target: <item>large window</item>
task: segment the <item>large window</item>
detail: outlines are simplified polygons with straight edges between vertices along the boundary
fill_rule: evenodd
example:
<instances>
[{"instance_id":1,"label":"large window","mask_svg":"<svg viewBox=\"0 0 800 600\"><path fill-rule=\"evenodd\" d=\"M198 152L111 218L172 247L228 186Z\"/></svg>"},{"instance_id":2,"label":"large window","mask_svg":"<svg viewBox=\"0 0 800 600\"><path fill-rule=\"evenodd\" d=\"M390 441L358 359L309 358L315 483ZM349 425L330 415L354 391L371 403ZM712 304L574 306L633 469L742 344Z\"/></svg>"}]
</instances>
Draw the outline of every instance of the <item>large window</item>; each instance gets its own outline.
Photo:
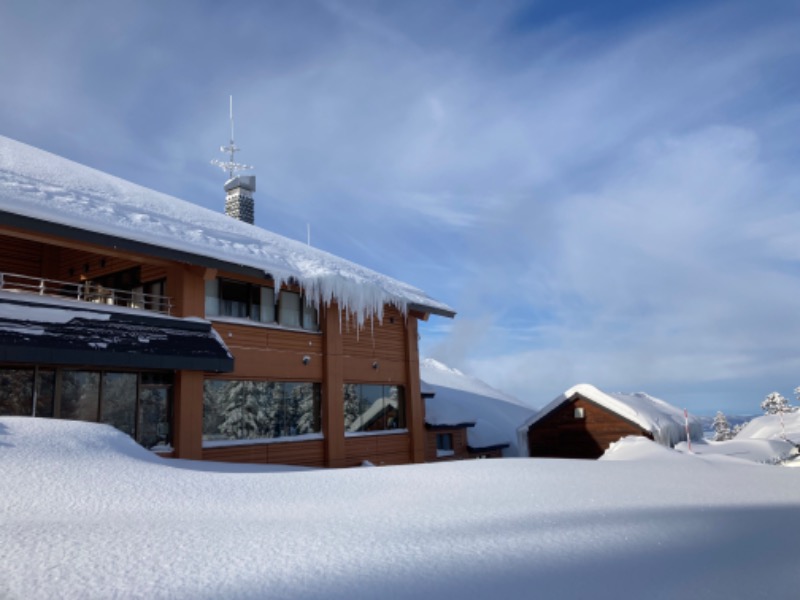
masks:
<instances>
[{"instance_id":1,"label":"large window","mask_svg":"<svg viewBox=\"0 0 800 600\"><path fill-rule=\"evenodd\" d=\"M1 369L0 374L0 415L11 416L33 416L33 391L34 369Z\"/></svg>"},{"instance_id":2,"label":"large window","mask_svg":"<svg viewBox=\"0 0 800 600\"><path fill-rule=\"evenodd\" d=\"M274 288L224 279L206 281L206 315L211 316L221 316L245 319L268 324L277 323L285 327L305 329L311 331L318 330L317 311L309 305L301 294L285 290L281 291L276 301Z\"/></svg>"},{"instance_id":3,"label":"large window","mask_svg":"<svg viewBox=\"0 0 800 600\"><path fill-rule=\"evenodd\" d=\"M204 430L203 437L205 441L260 439L292 437L321 431L320 386L314 383L275 382L236 380L206 380L204 388Z\"/></svg>"},{"instance_id":4,"label":"large window","mask_svg":"<svg viewBox=\"0 0 800 600\"><path fill-rule=\"evenodd\" d=\"M343 388L345 431L349 433L382 431L387 430L401 429L406 427L403 388L398 386L388 385L354 384L345 384Z\"/></svg>"},{"instance_id":5,"label":"large window","mask_svg":"<svg viewBox=\"0 0 800 600\"><path fill-rule=\"evenodd\" d=\"M168 372L148 373L31 368L0 369L0 416L21 415L107 423L125 432L147 448L170 446L170 438L172 375Z\"/></svg>"}]
</instances>

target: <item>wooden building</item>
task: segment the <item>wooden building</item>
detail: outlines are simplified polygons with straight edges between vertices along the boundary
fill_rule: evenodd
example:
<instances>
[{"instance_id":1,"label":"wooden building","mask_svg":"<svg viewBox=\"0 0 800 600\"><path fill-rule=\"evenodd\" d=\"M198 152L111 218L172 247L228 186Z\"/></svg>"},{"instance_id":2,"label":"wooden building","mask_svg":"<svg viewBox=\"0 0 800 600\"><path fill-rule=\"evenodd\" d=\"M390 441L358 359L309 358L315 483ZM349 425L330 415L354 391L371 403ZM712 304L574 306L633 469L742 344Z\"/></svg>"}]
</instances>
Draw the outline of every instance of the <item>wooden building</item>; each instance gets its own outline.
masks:
<instances>
[{"instance_id":1,"label":"wooden building","mask_svg":"<svg viewBox=\"0 0 800 600\"><path fill-rule=\"evenodd\" d=\"M663 401L643 393L606 393L588 384L579 384L559 396L521 426L518 431L520 447L526 449L525 455L533 457L597 459L613 444L626 436L643 436L669 447L686 440L687 428L683 412ZM702 438L702 426L699 420L690 416L688 424L689 434L692 439L698 440Z\"/></svg>"},{"instance_id":2,"label":"wooden building","mask_svg":"<svg viewBox=\"0 0 800 600\"><path fill-rule=\"evenodd\" d=\"M467 377L460 372L431 359L425 359L421 367L422 392L426 408L426 461L433 462L481 458L500 458L504 456L517 456L517 450L511 448L517 425L534 411L521 405L476 379Z\"/></svg>"},{"instance_id":3,"label":"wooden building","mask_svg":"<svg viewBox=\"0 0 800 600\"><path fill-rule=\"evenodd\" d=\"M145 446L166 456L208 460L343 467L369 461L376 465L421 462L425 459L424 407L420 393L417 323L433 314L452 317L453 310L413 287L344 260L223 215L135 185L0 136L0 414L99 421L119 427Z\"/></svg>"}]
</instances>

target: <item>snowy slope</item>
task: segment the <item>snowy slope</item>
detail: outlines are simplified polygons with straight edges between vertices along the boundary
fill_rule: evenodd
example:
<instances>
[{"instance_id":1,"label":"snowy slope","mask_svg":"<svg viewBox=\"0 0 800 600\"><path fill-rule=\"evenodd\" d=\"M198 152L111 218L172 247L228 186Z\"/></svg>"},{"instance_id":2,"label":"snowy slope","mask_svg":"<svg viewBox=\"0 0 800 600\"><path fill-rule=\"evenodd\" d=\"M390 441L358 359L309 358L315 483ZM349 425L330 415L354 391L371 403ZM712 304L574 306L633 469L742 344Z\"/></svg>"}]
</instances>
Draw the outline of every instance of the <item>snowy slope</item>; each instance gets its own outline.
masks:
<instances>
[{"instance_id":1,"label":"snowy slope","mask_svg":"<svg viewBox=\"0 0 800 600\"><path fill-rule=\"evenodd\" d=\"M627 436L609 447L600 460L699 460L707 462L732 461L741 464L778 464L797 455L795 445L782 440L747 439L719 442L703 440L694 441L690 449L686 442L678 443L673 450L642 436Z\"/></svg>"},{"instance_id":2,"label":"snowy slope","mask_svg":"<svg viewBox=\"0 0 800 600\"><path fill-rule=\"evenodd\" d=\"M194 470L195 463L161 459L139 449L128 437L106 425L8 417L0 419L0 598L12 600L51 598L92 600L109 598L186 599L327 599L380 598L417 600L445 595L466 600L487 598L632 598L667 599L796 598L800 583L795 551L800 534L800 479L793 469L709 460L551 461L514 460L461 462L364 469L277 472L210 463L214 471Z\"/></svg>"},{"instance_id":3,"label":"snowy slope","mask_svg":"<svg viewBox=\"0 0 800 600\"><path fill-rule=\"evenodd\" d=\"M606 393L589 384L579 384L569 389L542 408L540 412L522 425L517 432L522 447L526 444L528 430L531 425L577 394L582 396L638 425L643 429L651 433L656 441L664 445L673 446L686 438L685 420L683 411L659 399L642 392L630 393ZM702 421L689 414L690 437L699 441L703 436Z\"/></svg>"},{"instance_id":4,"label":"snowy slope","mask_svg":"<svg viewBox=\"0 0 800 600\"><path fill-rule=\"evenodd\" d=\"M435 360L427 358L420 361L420 373L423 391L435 393L434 397L426 400L426 422L432 425L457 425L469 422L476 425L467 430L468 442L471 447L484 448L500 444L509 444L509 448L504 449L504 456L519 456L516 440L516 430L520 424L534 414L535 410L523 404L518 400L474 377L468 376Z\"/></svg>"},{"instance_id":5,"label":"snowy slope","mask_svg":"<svg viewBox=\"0 0 800 600\"><path fill-rule=\"evenodd\" d=\"M780 439L784 432L787 439L792 441L795 444L800 444L800 412L783 413L783 427L781 426L781 415L765 415L752 419L737 435L735 440L750 439Z\"/></svg>"},{"instance_id":6,"label":"snowy slope","mask_svg":"<svg viewBox=\"0 0 800 600\"><path fill-rule=\"evenodd\" d=\"M448 306L431 298L419 289L330 254L176 198L151 190L10 139L0 136L0 210L15 214L180 251L237 265L249 266L271 274L279 284L293 278L300 282L312 299L320 298L325 302L336 297L343 306L355 312L361 322L371 314L381 315L385 302L404 310L409 306L417 305L452 314Z\"/></svg>"}]
</instances>

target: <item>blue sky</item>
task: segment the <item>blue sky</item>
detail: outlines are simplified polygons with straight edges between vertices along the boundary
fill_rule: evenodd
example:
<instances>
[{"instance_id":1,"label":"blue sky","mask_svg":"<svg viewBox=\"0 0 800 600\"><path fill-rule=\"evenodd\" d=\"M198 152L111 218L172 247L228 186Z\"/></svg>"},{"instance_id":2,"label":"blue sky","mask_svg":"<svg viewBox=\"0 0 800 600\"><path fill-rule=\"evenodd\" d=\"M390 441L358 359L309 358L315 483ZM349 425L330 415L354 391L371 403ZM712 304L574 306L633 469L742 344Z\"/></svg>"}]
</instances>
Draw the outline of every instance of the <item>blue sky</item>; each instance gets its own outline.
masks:
<instances>
[{"instance_id":1,"label":"blue sky","mask_svg":"<svg viewBox=\"0 0 800 600\"><path fill-rule=\"evenodd\" d=\"M416 285L459 310L455 321L433 318L422 327L421 351L539 407L575 383L589 382L609 391L645 391L699 412L755 412L764 396L775 389L788 397L800 381L800 22L798 2L504 2L454 1L152 2L48 2L8 0L0 6L0 133L149 187L222 211L224 173L208 164L228 138L228 95L234 94L238 159L257 168L257 225L303 241L310 223L314 245Z\"/></svg>"}]
</instances>

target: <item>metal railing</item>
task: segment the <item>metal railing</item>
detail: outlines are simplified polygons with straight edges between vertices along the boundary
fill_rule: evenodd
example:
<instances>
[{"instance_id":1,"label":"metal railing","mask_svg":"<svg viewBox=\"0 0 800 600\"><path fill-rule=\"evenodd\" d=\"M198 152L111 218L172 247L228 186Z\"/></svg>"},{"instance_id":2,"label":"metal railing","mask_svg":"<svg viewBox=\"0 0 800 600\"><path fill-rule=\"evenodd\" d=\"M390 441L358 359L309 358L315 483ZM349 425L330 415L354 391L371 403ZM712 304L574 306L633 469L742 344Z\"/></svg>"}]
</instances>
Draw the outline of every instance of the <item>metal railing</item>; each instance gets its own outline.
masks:
<instances>
[{"instance_id":1,"label":"metal railing","mask_svg":"<svg viewBox=\"0 0 800 600\"><path fill-rule=\"evenodd\" d=\"M0 272L0 291L9 291L22 292L40 295L71 299L80 301L139 309L170 315L173 307L170 297L157 294L144 293L141 288L130 290L123 290L104 287L91 281L75 282L69 282L33 277L17 274Z\"/></svg>"}]
</instances>

